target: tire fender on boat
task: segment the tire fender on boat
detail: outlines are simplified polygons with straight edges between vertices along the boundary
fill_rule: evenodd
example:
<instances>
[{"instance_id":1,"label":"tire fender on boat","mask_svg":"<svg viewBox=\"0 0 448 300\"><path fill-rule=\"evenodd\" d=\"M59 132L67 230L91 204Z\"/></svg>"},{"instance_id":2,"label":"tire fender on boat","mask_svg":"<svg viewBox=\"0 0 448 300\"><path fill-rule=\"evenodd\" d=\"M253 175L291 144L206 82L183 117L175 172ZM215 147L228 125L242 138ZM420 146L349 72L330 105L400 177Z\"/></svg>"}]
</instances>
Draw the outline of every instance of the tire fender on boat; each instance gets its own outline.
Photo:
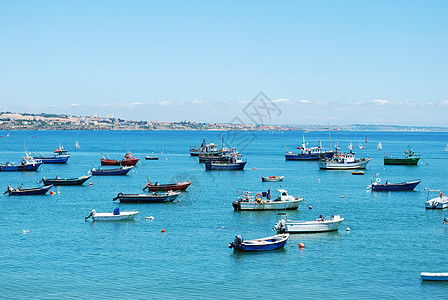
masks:
<instances>
[{"instance_id":1,"label":"tire fender on boat","mask_svg":"<svg viewBox=\"0 0 448 300\"><path fill-rule=\"evenodd\" d=\"M379 183L381 182L381 179L380 178L376 178L376 182Z\"/></svg>"}]
</instances>

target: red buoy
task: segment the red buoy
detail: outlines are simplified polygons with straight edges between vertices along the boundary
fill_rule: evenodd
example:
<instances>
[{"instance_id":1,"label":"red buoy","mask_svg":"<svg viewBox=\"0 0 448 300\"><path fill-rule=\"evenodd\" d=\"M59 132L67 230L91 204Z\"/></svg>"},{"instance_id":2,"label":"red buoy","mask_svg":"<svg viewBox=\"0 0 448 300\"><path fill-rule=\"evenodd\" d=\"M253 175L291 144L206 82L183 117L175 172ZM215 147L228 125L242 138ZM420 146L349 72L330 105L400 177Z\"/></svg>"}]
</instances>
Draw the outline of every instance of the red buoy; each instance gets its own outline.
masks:
<instances>
[{"instance_id":1,"label":"red buoy","mask_svg":"<svg viewBox=\"0 0 448 300\"><path fill-rule=\"evenodd\" d=\"M89 182L90 187L92 184L92 182Z\"/></svg>"},{"instance_id":2,"label":"red buoy","mask_svg":"<svg viewBox=\"0 0 448 300\"><path fill-rule=\"evenodd\" d=\"M309 207L310 211L312 208L311 204Z\"/></svg>"},{"instance_id":3,"label":"red buoy","mask_svg":"<svg viewBox=\"0 0 448 300\"><path fill-rule=\"evenodd\" d=\"M162 229L162 233L166 232L165 231L165 229Z\"/></svg>"},{"instance_id":4,"label":"red buoy","mask_svg":"<svg viewBox=\"0 0 448 300\"><path fill-rule=\"evenodd\" d=\"M302 243L299 243L299 248L303 248L306 246Z\"/></svg>"}]
</instances>

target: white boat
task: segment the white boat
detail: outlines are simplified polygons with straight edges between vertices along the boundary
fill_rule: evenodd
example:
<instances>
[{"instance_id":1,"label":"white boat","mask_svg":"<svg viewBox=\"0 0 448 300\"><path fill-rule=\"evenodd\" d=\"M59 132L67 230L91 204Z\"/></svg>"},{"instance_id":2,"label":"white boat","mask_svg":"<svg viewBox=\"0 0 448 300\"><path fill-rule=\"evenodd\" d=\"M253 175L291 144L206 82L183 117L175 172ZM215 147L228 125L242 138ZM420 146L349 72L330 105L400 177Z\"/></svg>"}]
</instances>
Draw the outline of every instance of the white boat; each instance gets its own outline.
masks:
<instances>
[{"instance_id":1,"label":"white boat","mask_svg":"<svg viewBox=\"0 0 448 300\"><path fill-rule=\"evenodd\" d=\"M448 144L447 144L444 150L448 152Z\"/></svg>"},{"instance_id":2,"label":"white boat","mask_svg":"<svg viewBox=\"0 0 448 300\"><path fill-rule=\"evenodd\" d=\"M377 146L378 151L379 150L382 150L382 144L380 141Z\"/></svg>"},{"instance_id":3,"label":"white boat","mask_svg":"<svg viewBox=\"0 0 448 300\"><path fill-rule=\"evenodd\" d=\"M345 219L338 215L333 215L329 218L325 218L322 216L315 220L309 221L295 221L287 220L286 214L282 213L279 213L278 216L285 216L274 225L273 229L281 233L311 233L322 232L337 231L343 220Z\"/></svg>"},{"instance_id":4,"label":"white boat","mask_svg":"<svg viewBox=\"0 0 448 300\"><path fill-rule=\"evenodd\" d=\"M421 279L427 281L448 281L448 273L434 273L422 272L421 275Z\"/></svg>"},{"instance_id":5,"label":"white boat","mask_svg":"<svg viewBox=\"0 0 448 300\"><path fill-rule=\"evenodd\" d=\"M240 190L238 200L233 202L232 204L235 210L278 210L297 209L302 201L303 201L303 197L301 198L290 196L285 189L280 189L276 190L280 193L279 197L273 200L270 199L270 191L261 193L255 193L247 191L243 192Z\"/></svg>"},{"instance_id":6,"label":"white boat","mask_svg":"<svg viewBox=\"0 0 448 300\"><path fill-rule=\"evenodd\" d=\"M359 146L359 149L365 149L365 148L360 142L358 146Z\"/></svg>"},{"instance_id":7,"label":"white boat","mask_svg":"<svg viewBox=\"0 0 448 300\"><path fill-rule=\"evenodd\" d=\"M447 196L443 196L442 192L439 190L427 190L428 192L427 196L427 200L425 203L425 208L428 209L444 209L448 207L448 198ZM429 200L428 201L429 196L429 192L440 192L439 197L433 198Z\"/></svg>"},{"instance_id":8,"label":"white boat","mask_svg":"<svg viewBox=\"0 0 448 300\"><path fill-rule=\"evenodd\" d=\"M75 147L73 148L79 149L80 148L78 140L77 140L75 144Z\"/></svg>"},{"instance_id":9,"label":"white boat","mask_svg":"<svg viewBox=\"0 0 448 300\"><path fill-rule=\"evenodd\" d=\"M116 208L113 213L98 213L93 209L90 214L86 217L85 218L86 220L91 217L92 217L93 221L123 221L134 220L134 219L139 212L138 211L122 212L117 208Z\"/></svg>"},{"instance_id":10,"label":"white boat","mask_svg":"<svg viewBox=\"0 0 448 300\"><path fill-rule=\"evenodd\" d=\"M318 165L320 169L333 170L341 170L362 169L366 169L367 163L373 158L367 158L355 159L355 153L347 153L345 154L341 153L337 156L336 156L331 160L327 159L318 161Z\"/></svg>"},{"instance_id":11,"label":"white boat","mask_svg":"<svg viewBox=\"0 0 448 300\"><path fill-rule=\"evenodd\" d=\"M283 181L284 177L285 176L263 176L262 178L262 182L276 182Z\"/></svg>"},{"instance_id":12,"label":"white boat","mask_svg":"<svg viewBox=\"0 0 448 300\"><path fill-rule=\"evenodd\" d=\"M351 142L350 143L348 146L348 148L351 152L353 150L353 146Z\"/></svg>"}]
</instances>

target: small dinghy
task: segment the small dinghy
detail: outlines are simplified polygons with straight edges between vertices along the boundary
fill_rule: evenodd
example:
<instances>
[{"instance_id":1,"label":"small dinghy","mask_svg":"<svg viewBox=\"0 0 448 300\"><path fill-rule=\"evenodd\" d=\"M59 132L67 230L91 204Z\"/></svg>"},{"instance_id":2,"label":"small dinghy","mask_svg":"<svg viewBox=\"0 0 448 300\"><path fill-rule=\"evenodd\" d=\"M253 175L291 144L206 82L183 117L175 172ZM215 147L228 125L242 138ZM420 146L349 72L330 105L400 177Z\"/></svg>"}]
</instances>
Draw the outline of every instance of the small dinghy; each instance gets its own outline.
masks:
<instances>
[{"instance_id":1,"label":"small dinghy","mask_svg":"<svg viewBox=\"0 0 448 300\"><path fill-rule=\"evenodd\" d=\"M259 239L250 240L244 241L241 235L236 236L234 241L229 244L229 248L233 248L234 250L241 251L258 251L275 250L284 247L289 237L289 234L280 234L272 236Z\"/></svg>"},{"instance_id":2,"label":"small dinghy","mask_svg":"<svg viewBox=\"0 0 448 300\"><path fill-rule=\"evenodd\" d=\"M148 191L175 191L179 190L183 191L187 189L191 184L191 180L190 182L189 180L184 182L183 181L175 183L161 184L157 183L159 182L152 183L148 181L146 185L143 189L143 190L148 189Z\"/></svg>"},{"instance_id":3,"label":"small dinghy","mask_svg":"<svg viewBox=\"0 0 448 300\"><path fill-rule=\"evenodd\" d=\"M122 203L155 203L172 202L182 193L180 192L176 192L170 191L166 193L154 193L156 192L149 194L127 194L119 193L114 199L113 197L113 201L118 200Z\"/></svg>"},{"instance_id":4,"label":"small dinghy","mask_svg":"<svg viewBox=\"0 0 448 300\"><path fill-rule=\"evenodd\" d=\"M428 209L444 209L448 207L448 197L444 196L440 190L427 190L428 192L427 196L427 200L425 203L425 208ZM431 192L439 192L439 197L433 198L429 200L428 200L430 191Z\"/></svg>"},{"instance_id":5,"label":"small dinghy","mask_svg":"<svg viewBox=\"0 0 448 300\"><path fill-rule=\"evenodd\" d=\"M266 177L262 177L262 182L276 182L283 181L284 177L285 176L268 176Z\"/></svg>"},{"instance_id":6,"label":"small dinghy","mask_svg":"<svg viewBox=\"0 0 448 300\"><path fill-rule=\"evenodd\" d=\"M274 225L273 230L277 231L280 233L312 233L323 232L336 231L344 219L338 215L333 215L329 218L325 218L321 214L318 219L310 221L295 221L287 220L286 213L278 213L277 216L283 218Z\"/></svg>"},{"instance_id":7,"label":"small dinghy","mask_svg":"<svg viewBox=\"0 0 448 300\"><path fill-rule=\"evenodd\" d=\"M61 185L81 185L90 178L91 178L92 175L85 175L80 177L72 178L64 178L56 177L53 179L42 178L42 182L46 185L47 185L51 184L60 186Z\"/></svg>"},{"instance_id":8,"label":"small dinghy","mask_svg":"<svg viewBox=\"0 0 448 300\"><path fill-rule=\"evenodd\" d=\"M448 273L434 273L422 272L421 275L421 279L425 281L448 281Z\"/></svg>"},{"instance_id":9,"label":"small dinghy","mask_svg":"<svg viewBox=\"0 0 448 300\"><path fill-rule=\"evenodd\" d=\"M158 160L159 158L160 157L149 156L145 156L145 159L148 160Z\"/></svg>"},{"instance_id":10,"label":"small dinghy","mask_svg":"<svg viewBox=\"0 0 448 300\"><path fill-rule=\"evenodd\" d=\"M23 189L20 187L19 187L16 189L14 189L8 185L8 189L4 192L5 195L7 192L10 196L29 195L42 195L46 193L50 190L53 185L49 185L41 187L31 188Z\"/></svg>"},{"instance_id":11,"label":"small dinghy","mask_svg":"<svg viewBox=\"0 0 448 300\"><path fill-rule=\"evenodd\" d=\"M134 219L139 212L137 211L124 212L120 212L120 210L118 207L114 209L113 213L97 213L95 209L94 208L91 212L85 219L86 220L92 217L93 221L125 221L134 220Z\"/></svg>"},{"instance_id":12,"label":"small dinghy","mask_svg":"<svg viewBox=\"0 0 448 300\"><path fill-rule=\"evenodd\" d=\"M363 175L366 173L363 171L354 171L353 170L352 175Z\"/></svg>"},{"instance_id":13,"label":"small dinghy","mask_svg":"<svg viewBox=\"0 0 448 300\"><path fill-rule=\"evenodd\" d=\"M397 183L391 183L387 181L383 184L379 183L382 181L381 180L380 178L376 178L376 180L370 185L367 187L372 189L372 191L401 191L412 190L422 181L420 180L408 181Z\"/></svg>"},{"instance_id":14,"label":"small dinghy","mask_svg":"<svg viewBox=\"0 0 448 300\"><path fill-rule=\"evenodd\" d=\"M92 175L100 175L104 176L119 175L126 175L130 170L134 168L134 166L121 166L120 168L108 169L99 169L93 168L91 171Z\"/></svg>"}]
</instances>

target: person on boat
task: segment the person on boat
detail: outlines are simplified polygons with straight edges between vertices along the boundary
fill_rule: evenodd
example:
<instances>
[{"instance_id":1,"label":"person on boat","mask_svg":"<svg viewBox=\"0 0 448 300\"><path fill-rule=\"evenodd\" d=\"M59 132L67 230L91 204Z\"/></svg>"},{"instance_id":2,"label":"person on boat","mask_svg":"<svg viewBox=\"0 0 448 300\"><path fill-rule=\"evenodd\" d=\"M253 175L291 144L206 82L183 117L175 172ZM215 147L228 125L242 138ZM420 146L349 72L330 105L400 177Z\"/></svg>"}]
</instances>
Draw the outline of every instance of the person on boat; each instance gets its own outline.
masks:
<instances>
[{"instance_id":1,"label":"person on boat","mask_svg":"<svg viewBox=\"0 0 448 300\"><path fill-rule=\"evenodd\" d=\"M270 200L271 200L271 198L270 189L268 189L267 195L267 199Z\"/></svg>"},{"instance_id":2,"label":"person on boat","mask_svg":"<svg viewBox=\"0 0 448 300\"><path fill-rule=\"evenodd\" d=\"M249 193L250 192L246 191L245 196L245 201L248 202L249 202Z\"/></svg>"},{"instance_id":3,"label":"person on boat","mask_svg":"<svg viewBox=\"0 0 448 300\"><path fill-rule=\"evenodd\" d=\"M324 221L325 219L323 215L320 215L319 218L320 221Z\"/></svg>"}]
</instances>

